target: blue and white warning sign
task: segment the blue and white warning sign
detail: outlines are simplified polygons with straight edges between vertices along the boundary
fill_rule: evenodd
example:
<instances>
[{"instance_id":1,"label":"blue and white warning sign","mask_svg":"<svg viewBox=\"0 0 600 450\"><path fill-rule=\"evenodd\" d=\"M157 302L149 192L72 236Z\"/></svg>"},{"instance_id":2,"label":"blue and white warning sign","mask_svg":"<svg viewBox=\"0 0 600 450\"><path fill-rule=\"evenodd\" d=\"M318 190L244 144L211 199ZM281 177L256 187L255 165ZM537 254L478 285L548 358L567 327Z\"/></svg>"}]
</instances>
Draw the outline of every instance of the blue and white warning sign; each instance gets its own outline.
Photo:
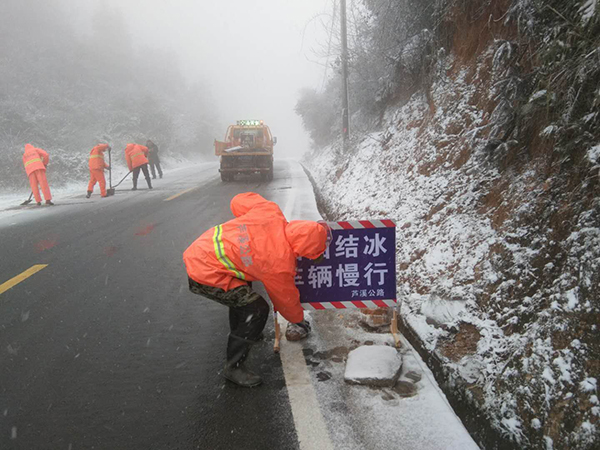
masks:
<instances>
[{"instance_id":1,"label":"blue and white warning sign","mask_svg":"<svg viewBox=\"0 0 600 450\"><path fill-rule=\"evenodd\" d=\"M303 307L310 310L357 308L370 308L394 306L396 302L395 235L395 223L390 220L373 220L369 221L327 222L332 231L332 239L322 261L317 263L303 258L299 260L297 267L296 285L300 293L301 302Z\"/></svg>"}]
</instances>

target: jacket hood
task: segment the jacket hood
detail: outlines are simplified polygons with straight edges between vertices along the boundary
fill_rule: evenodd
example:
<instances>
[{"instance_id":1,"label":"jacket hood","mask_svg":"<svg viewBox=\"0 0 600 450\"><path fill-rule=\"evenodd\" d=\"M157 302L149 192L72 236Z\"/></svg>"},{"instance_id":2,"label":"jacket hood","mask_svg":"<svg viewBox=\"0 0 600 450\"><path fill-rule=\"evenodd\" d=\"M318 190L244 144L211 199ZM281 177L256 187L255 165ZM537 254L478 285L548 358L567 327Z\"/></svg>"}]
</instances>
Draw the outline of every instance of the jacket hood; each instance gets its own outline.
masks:
<instances>
[{"instance_id":1,"label":"jacket hood","mask_svg":"<svg viewBox=\"0 0 600 450\"><path fill-rule=\"evenodd\" d=\"M91 154L95 151L103 152L108 148L108 144L98 144L90 151L90 155Z\"/></svg>"},{"instance_id":2,"label":"jacket hood","mask_svg":"<svg viewBox=\"0 0 600 450\"><path fill-rule=\"evenodd\" d=\"M264 198L256 193L250 192L237 194L231 201L230 206L232 212L235 217L239 217L249 212L253 208L258 205L264 203L270 202Z\"/></svg>"},{"instance_id":3,"label":"jacket hood","mask_svg":"<svg viewBox=\"0 0 600 450\"><path fill-rule=\"evenodd\" d=\"M285 229L286 238L288 242L297 256L301 256L310 259L316 259L326 250L327 232L325 228L317 222L296 220L288 223Z\"/></svg>"},{"instance_id":4,"label":"jacket hood","mask_svg":"<svg viewBox=\"0 0 600 450\"><path fill-rule=\"evenodd\" d=\"M32 150L36 148L33 145L29 144L25 144L25 152L31 151Z\"/></svg>"},{"instance_id":5,"label":"jacket hood","mask_svg":"<svg viewBox=\"0 0 600 450\"><path fill-rule=\"evenodd\" d=\"M125 149L125 152L131 152L134 148L137 145L133 143L129 143L129 145L128 143Z\"/></svg>"}]
</instances>

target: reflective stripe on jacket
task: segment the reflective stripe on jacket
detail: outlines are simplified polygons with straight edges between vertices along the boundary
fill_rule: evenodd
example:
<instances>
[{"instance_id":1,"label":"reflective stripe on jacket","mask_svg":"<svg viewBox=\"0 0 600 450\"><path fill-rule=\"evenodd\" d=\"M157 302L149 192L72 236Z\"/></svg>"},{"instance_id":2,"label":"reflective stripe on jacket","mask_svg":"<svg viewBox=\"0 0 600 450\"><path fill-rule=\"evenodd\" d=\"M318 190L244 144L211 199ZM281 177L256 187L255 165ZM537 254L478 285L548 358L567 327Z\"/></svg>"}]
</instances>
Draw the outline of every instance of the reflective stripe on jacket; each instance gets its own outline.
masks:
<instances>
[{"instance_id":1,"label":"reflective stripe on jacket","mask_svg":"<svg viewBox=\"0 0 600 450\"><path fill-rule=\"evenodd\" d=\"M207 231L186 249L183 256L188 275L198 283L221 288L227 291L251 281L259 280L263 283L274 306L288 321L298 323L304 318L298 291L294 282L296 271L296 258L300 256L315 259L325 251L327 235L326 229L314 221L293 221L288 223L277 204L268 201L256 193L243 193L234 197L231 202L231 209L236 218Z\"/></svg>"},{"instance_id":2,"label":"reflective stripe on jacket","mask_svg":"<svg viewBox=\"0 0 600 450\"><path fill-rule=\"evenodd\" d=\"M102 170L109 167L105 162L104 157L104 151L108 148L108 144L99 144L94 147L90 152L89 163L89 170Z\"/></svg>"},{"instance_id":3,"label":"reflective stripe on jacket","mask_svg":"<svg viewBox=\"0 0 600 450\"><path fill-rule=\"evenodd\" d=\"M26 144L23 156L23 161L24 167L28 176L32 173L37 170L46 170L46 167L49 162L49 157L48 153L41 149L35 147L30 144Z\"/></svg>"},{"instance_id":4,"label":"reflective stripe on jacket","mask_svg":"<svg viewBox=\"0 0 600 450\"><path fill-rule=\"evenodd\" d=\"M27 167L31 164L37 162L42 162L42 159L40 158L33 158L35 159L30 159L24 164L26 168Z\"/></svg>"}]
</instances>

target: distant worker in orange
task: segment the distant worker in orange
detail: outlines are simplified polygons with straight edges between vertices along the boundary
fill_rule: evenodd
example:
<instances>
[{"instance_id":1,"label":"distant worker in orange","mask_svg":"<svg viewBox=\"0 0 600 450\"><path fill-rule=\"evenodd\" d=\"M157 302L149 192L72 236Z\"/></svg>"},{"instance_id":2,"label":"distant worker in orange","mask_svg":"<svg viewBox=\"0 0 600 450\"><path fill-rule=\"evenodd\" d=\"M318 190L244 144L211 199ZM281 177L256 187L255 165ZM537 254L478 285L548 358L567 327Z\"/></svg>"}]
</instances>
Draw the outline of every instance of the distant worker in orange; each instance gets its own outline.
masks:
<instances>
[{"instance_id":1,"label":"distant worker in orange","mask_svg":"<svg viewBox=\"0 0 600 450\"><path fill-rule=\"evenodd\" d=\"M305 321L299 292L295 284L297 258L301 256L311 259L318 259L327 248L329 234L327 228L318 222L296 220L289 223L276 203L267 200L256 193L249 192L236 195L231 201L230 207L235 218L205 232L187 248L183 255L191 292L200 295L229 307L229 319L230 331L227 347L227 361L222 375L233 383L246 387L252 387L262 383L261 377L246 368L243 364L252 345L259 339L269 314L269 306L263 297L252 289L251 282L256 281L262 282L276 310L290 322L286 334L287 340L299 340L308 336L310 325Z\"/></svg>"},{"instance_id":2,"label":"distant worker in orange","mask_svg":"<svg viewBox=\"0 0 600 450\"><path fill-rule=\"evenodd\" d=\"M126 160L129 170L133 172L133 186L132 190L137 190L137 183L140 171L142 170L146 179L149 190L152 189L151 181L148 169L148 148L142 145L129 143L126 147L125 152Z\"/></svg>"},{"instance_id":3,"label":"distant worker in orange","mask_svg":"<svg viewBox=\"0 0 600 450\"><path fill-rule=\"evenodd\" d=\"M46 168L49 162L49 156L47 152L42 149L34 147L30 144L26 144L23 157L23 161L26 172L30 182L31 190L39 207L41 204L41 198L39 188L40 186L47 205L54 205L46 176Z\"/></svg>"},{"instance_id":4,"label":"distant worker in orange","mask_svg":"<svg viewBox=\"0 0 600 450\"><path fill-rule=\"evenodd\" d=\"M107 144L98 144L91 150L89 160L90 180L88 186L86 198L91 198L96 181L100 185L101 197L107 197L106 186L106 182L104 174L104 170L109 169L109 165L105 163L104 157L104 153L106 150L111 151L111 147Z\"/></svg>"}]
</instances>

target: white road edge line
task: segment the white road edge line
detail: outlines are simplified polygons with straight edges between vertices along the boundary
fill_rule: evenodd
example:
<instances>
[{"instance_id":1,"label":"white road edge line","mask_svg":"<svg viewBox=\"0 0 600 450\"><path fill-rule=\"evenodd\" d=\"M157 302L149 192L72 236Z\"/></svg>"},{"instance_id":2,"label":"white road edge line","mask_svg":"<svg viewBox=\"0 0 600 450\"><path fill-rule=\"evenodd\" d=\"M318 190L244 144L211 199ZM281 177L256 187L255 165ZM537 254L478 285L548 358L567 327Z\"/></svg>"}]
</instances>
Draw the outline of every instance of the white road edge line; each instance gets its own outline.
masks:
<instances>
[{"instance_id":1,"label":"white road edge line","mask_svg":"<svg viewBox=\"0 0 600 450\"><path fill-rule=\"evenodd\" d=\"M289 398L300 448L302 450L334 450L316 395L302 351L302 345L282 339L280 355ZM284 216L291 217L295 206L297 193L292 188L284 209ZM285 325L282 329L282 334L285 334ZM279 314L280 320L285 321Z\"/></svg>"},{"instance_id":2,"label":"white road edge line","mask_svg":"<svg viewBox=\"0 0 600 450\"><path fill-rule=\"evenodd\" d=\"M305 450L334 450L326 425L319 406L302 351L301 344L286 341L282 343L280 354L289 397L300 449Z\"/></svg>"}]
</instances>

